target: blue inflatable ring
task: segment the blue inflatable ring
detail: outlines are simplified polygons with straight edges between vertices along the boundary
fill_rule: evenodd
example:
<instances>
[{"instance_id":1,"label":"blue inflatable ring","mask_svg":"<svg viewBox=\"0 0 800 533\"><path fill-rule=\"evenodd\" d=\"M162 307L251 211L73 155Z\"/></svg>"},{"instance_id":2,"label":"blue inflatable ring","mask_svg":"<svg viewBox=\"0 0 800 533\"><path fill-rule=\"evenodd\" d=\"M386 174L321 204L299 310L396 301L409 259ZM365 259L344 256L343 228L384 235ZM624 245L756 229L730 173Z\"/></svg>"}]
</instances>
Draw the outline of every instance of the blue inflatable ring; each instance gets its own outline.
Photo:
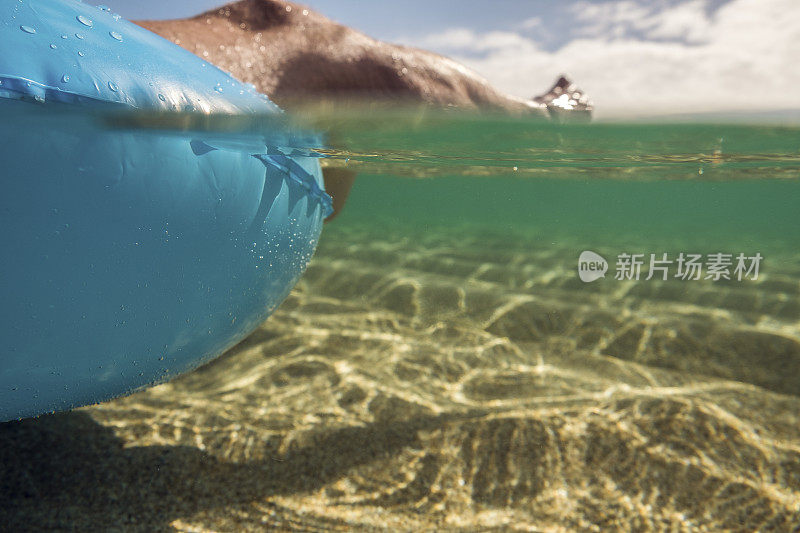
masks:
<instances>
[{"instance_id":1,"label":"blue inflatable ring","mask_svg":"<svg viewBox=\"0 0 800 533\"><path fill-rule=\"evenodd\" d=\"M277 130L258 142L228 142L213 135L184 134L109 125L109 113L131 110L273 115L281 111L264 96L197 57L108 11L69 0L5 0L0 5L0 167L3 176L0 204L0 310L0 421L77 407L109 399L164 380L215 357L247 335L280 304L301 275L316 246L324 218L330 213L330 198L324 193L318 158L286 149Z\"/></svg>"}]
</instances>

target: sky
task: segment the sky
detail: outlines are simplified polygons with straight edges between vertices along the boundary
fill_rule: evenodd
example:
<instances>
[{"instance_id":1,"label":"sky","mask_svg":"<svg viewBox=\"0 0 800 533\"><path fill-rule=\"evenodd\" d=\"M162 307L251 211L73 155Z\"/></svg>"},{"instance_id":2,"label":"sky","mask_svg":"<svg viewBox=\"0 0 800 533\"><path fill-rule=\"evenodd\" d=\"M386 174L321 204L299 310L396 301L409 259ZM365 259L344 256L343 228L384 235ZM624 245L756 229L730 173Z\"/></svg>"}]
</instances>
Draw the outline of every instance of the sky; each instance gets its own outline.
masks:
<instances>
[{"instance_id":1,"label":"sky","mask_svg":"<svg viewBox=\"0 0 800 533\"><path fill-rule=\"evenodd\" d=\"M461 61L507 93L527 98L546 90L559 74L568 74L594 100L597 116L652 115L682 113L800 110L800 0L491 0L405 0L401 2L382 0L310 0L300 3L378 39L429 49ZM180 18L193 15L226 3L215 0L89 0L90 4L104 3L128 19Z\"/></svg>"}]
</instances>

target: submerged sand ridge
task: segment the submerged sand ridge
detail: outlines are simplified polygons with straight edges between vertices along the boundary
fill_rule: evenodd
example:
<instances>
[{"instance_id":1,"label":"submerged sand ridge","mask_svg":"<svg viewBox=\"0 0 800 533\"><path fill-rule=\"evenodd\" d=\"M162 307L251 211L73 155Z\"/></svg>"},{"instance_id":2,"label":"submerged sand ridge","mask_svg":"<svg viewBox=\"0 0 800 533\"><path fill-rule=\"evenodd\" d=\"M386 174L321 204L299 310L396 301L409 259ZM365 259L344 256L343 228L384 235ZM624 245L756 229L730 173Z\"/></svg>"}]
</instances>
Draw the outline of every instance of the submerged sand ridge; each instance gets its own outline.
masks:
<instances>
[{"instance_id":1,"label":"submerged sand ridge","mask_svg":"<svg viewBox=\"0 0 800 533\"><path fill-rule=\"evenodd\" d=\"M215 362L176 380L123 399L71 413L0 425L0 520L22 529L97 526L189 531L284 530L415 530L646 531L743 530L786 531L800 526L800 338L796 260L774 261L768 273L756 283L604 282L585 286L575 276L576 243L544 247L517 240L431 233L417 237L331 225L307 274L278 312L248 338Z\"/></svg>"}]
</instances>

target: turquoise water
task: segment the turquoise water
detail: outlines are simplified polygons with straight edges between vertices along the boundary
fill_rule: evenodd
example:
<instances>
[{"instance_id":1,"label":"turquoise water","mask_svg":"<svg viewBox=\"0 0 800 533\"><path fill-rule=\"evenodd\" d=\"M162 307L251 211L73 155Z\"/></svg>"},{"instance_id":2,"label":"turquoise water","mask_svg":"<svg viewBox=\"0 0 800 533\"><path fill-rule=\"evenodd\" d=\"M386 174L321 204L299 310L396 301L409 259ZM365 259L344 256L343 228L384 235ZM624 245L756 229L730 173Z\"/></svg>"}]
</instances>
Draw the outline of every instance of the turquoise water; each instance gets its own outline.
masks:
<instances>
[{"instance_id":1,"label":"turquoise water","mask_svg":"<svg viewBox=\"0 0 800 533\"><path fill-rule=\"evenodd\" d=\"M722 244L732 248L794 250L800 242L798 208L800 197L800 128L738 124L621 124L557 125L512 118L441 116L390 120L382 126L374 117L338 121L328 117L329 125L346 148L332 151L333 165L346 166L360 175L339 224L384 225L413 229L466 227L488 229L511 234L536 234L579 239L587 245L612 246L621 240L636 240L651 252L684 244L710 251Z\"/></svg>"},{"instance_id":2,"label":"turquoise water","mask_svg":"<svg viewBox=\"0 0 800 533\"><path fill-rule=\"evenodd\" d=\"M343 214L334 224L385 225L419 230L425 228L487 228L511 233L540 232L557 237L568 236L601 245L612 245L621 239L637 239L655 251L666 245L674 248L676 241L710 250L722 243L750 250L768 247L795 249L800 243L798 208L800 200L800 180L782 179L741 180L725 182L696 179L645 182L606 179L580 175L573 178L517 177L511 175L490 177L450 176L428 179L414 179L375 175L364 175L359 177Z\"/></svg>"}]
</instances>

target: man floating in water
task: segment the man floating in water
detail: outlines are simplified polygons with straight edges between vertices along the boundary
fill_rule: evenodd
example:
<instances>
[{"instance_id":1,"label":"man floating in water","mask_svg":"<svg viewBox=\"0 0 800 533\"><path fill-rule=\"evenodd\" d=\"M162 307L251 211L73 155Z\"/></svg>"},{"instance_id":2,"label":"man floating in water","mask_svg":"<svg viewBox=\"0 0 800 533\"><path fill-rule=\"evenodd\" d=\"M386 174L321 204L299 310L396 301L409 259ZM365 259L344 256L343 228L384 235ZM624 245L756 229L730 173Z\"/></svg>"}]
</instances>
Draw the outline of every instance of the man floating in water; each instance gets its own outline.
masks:
<instances>
[{"instance_id":1,"label":"man floating in water","mask_svg":"<svg viewBox=\"0 0 800 533\"><path fill-rule=\"evenodd\" d=\"M242 81L250 83L282 107L290 109L304 103L326 101L392 102L495 111L563 120L567 117L585 119L590 116L592 105L585 94L563 76L543 95L527 100L504 94L491 86L485 79L453 60L428 51L378 41L299 5L281 0L242 0L187 19L137 22L142 26L196 54ZM327 168L325 172L326 187L333 198L335 214L341 209L355 177L351 170Z\"/></svg>"}]
</instances>

